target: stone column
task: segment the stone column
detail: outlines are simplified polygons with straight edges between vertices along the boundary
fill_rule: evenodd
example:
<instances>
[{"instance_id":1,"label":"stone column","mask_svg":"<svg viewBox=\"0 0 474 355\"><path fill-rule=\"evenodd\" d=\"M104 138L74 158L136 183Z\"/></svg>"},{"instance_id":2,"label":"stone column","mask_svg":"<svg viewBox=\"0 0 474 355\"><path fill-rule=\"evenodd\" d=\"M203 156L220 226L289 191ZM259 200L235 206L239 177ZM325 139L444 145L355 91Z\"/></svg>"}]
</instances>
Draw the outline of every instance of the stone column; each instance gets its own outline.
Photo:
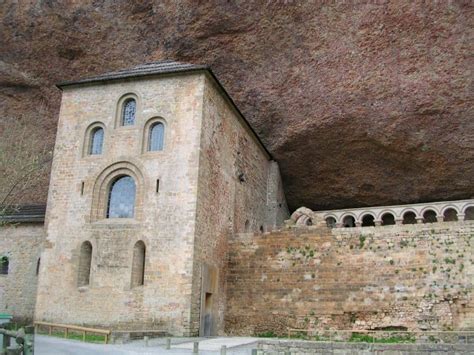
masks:
<instances>
[{"instance_id":1,"label":"stone column","mask_svg":"<svg viewBox=\"0 0 474 355\"><path fill-rule=\"evenodd\" d=\"M437 215L436 218L437 218L437 222L443 222L444 220L444 216L442 215Z\"/></svg>"},{"instance_id":2,"label":"stone column","mask_svg":"<svg viewBox=\"0 0 474 355\"><path fill-rule=\"evenodd\" d=\"M382 220L375 220L374 223L376 227L381 226L382 226Z\"/></svg>"},{"instance_id":3,"label":"stone column","mask_svg":"<svg viewBox=\"0 0 474 355\"><path fill-rule=\"evenodd\" d=\"M362 222L356 221L355 223L355 227L361 227L362 226Z\"/></svg>"},{"instance_id":4,"label":"stone column","mask_svg":"<svg viewBox=\"0 0 474 355\"><path fill-rule=\"evenodd\" d=\"M458 221L464 221L465 218L465 214L461 213L460 213L456 216L458 217Z\"/></svg>"},{"instance_id":5,"label":"stone column","mask_svg":"<svg viewBox=\"0 0 474 355\"><path fill-rule=\"evenodd\" d=\"M403 219L395 219L396 226L397 225L402 225L403 223Z\"/></svg>"},{"instance_id":6,"label":"stone column","mask_svg":"<svg viewBox=\"0 0 474 355\"><path fill-rule=\"evenodd\" d=\"M423 217L416 217L416 220L418 224L422 224L424 219Z\"/></svg>"}]
</instances>

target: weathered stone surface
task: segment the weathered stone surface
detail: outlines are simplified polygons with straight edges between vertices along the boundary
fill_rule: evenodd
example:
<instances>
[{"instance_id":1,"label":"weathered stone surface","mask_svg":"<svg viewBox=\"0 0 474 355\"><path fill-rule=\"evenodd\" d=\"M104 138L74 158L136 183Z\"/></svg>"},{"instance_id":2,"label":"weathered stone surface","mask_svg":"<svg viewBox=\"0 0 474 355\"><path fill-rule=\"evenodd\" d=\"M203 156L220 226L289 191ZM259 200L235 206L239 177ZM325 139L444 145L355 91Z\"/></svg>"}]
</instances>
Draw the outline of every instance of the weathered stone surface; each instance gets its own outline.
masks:
<instances>
[{"instance_id":1,"label":"weathered stone surface","mask_svg":"<svg viewBox=\"0 0 474 355\"><path fill-rule=\"evenodd\" d=\"M380 1L335 2L314 1L196 2L110 1L102 2L7 2L1 6L0 87L1 114L19 117L53 141L60 96L52 83L164 58L211 64L237 103L281 165L289 206L293 209L303 205L316 209L321 209L402 203L432 200L468 198L473 196L474 152L472 97L473 3L468 1L423 2L401 1ZM28 123L29 116L41 105L45 107L44 119Z\"/></svg>"},{"instance_id":2,"label":"weathered stone surface","mask_svg":"<svg viewBox=\"0 0 474 355\"><path fill-rule=\"evenodd\" d=\"M411 331L430 330L473 329L474 310L472 276L474 268L472 259L473 249L474 225L472 221L425 224L335 229L315 227L292 228L261 235L239 234L231 240L227 288L226 330L227 334L253 335L271 331L279 335L287 335L287 328L308 329L370 330L394 327Z\"/></svg>"},{"instance_id":3,"label":"weathered stone surface","mask_svg":"<svg viewBox=\"0 0 474 355\"><path fill-rule=\"evenodd\" d=\"M35 224L10 225L0 227L0 257L5 256L9 257L9 269L7 275L0 275L0 313L5 313L13 315L15 321L23 322L27 323L32 321L35 309L36 293L37 289L39 260L43 242L45 237L45 233L43 224Z\"/></svg>"}]
</instances>

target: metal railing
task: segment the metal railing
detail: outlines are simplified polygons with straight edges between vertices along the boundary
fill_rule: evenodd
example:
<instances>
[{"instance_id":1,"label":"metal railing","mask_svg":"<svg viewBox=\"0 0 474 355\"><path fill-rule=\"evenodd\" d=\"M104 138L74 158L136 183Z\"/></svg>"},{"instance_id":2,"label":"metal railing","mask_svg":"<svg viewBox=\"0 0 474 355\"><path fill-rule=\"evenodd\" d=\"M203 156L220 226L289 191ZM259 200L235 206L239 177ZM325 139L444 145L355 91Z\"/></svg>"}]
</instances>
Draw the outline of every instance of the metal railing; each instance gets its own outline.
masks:
<instances>
[{"instance_id":1,"label":"metal railing","mask_svg":"<svg viewBox=\"0 0 474 355\"><path fill-rule=\"evenodd\" d=\"M33 334L26 334L24 328L20 328L19 330L9 330L0 328L0 334L3 338L2 343L2 347L0 350L0 354L15 354L32 355L34 351L33 340ZM11 344L11 339L15 339L17 346L12 348Z\"/></svg>"},{"instance_id":2,"label":"metal railing","mask_svg":"<svg viewBox=\"0 0 474 355\"><path fill-rule=\"evenodd\" d=\"M102 329L82 327L82 326L69 325L53 323L37 321L34 323L35 327L35 333L39 333L40 327L48 327L48 335L52 335L53 329L62 329L64 333L64 338L68 338L69 330L77 331L82 333L82 341L86 341L86 333L104 335L104 343L107 344L111 331Z\"/></svg>"}]
</instances>

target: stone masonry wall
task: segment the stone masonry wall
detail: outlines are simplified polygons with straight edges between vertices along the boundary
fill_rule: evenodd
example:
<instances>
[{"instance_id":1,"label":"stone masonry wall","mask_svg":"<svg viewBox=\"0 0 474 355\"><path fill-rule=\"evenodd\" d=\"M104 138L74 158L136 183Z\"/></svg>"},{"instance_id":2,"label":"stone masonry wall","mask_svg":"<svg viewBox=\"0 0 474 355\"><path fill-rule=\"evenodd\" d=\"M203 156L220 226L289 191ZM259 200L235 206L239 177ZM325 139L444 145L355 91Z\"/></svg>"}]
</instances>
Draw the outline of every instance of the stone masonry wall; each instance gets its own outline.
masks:
<instances>
[{"instance_id":1,"label":"stone masonry wall","mask_svg":"<svg viewBox=\"0 0 474 355\"><path fill-rule=\"evenodd\" d=\"M43 224L18 224L0 227L0 256L7 256L9 259L9 270L8 275L0 275L0 313L5 313L13 315L14 319L21 322L30 322L33 318L35 308L37 285L38 282L37 267L41 252L42 244L45 238L44 228Z\"/></svg>"},{"instance_id":2,"label":"stone masonry wall","mask_svg":"<svg viewBox=\"0 0 474 355\"><path fill-rule=\"evenodd\" d=\"M47 238L44 260L45 275L40 278L36 319L71 324L81 324L111 328L150 328L167 329L176 334L187 334L189 330L193 257L194 230L203 88L203 74L154 77L66 88L63 93L51 179L46 220ZM107 180L122 173L132 174L137 186L135 215L133 219L105 219ZM145 127L151 118L159 118L165 125L164 150L156 152L147 152L143 145L147 135ZM100 122L105 129L103 155L84 155L85 133L93 122ZM93 249L90 282L89 286L77 287L80 245L85 241L90 241ZM132 126L121 126L117 124L118 101L126 94L133 94L137 99L136 123ZM146 245L144 286L131 287L134 244L141 240ZM158 193L156 179L160 180Z\"/></svg>"},{"instance_id":3,"label":"stone masonry wall","mask_svg":"<svg viewBox=\"0 0 474 355\"><path fill-rule=\"evenodd\" d=\"M224 329L225 297L225 283L227 260L227 239L235 233L243 232L247 229L258 232L260 228L266 228L268 178L271 163L269 157L256 140L239 115L222 95L217 86L208 77L204 91L203 114L197 207L193 296L193 311L192 316L193 328L197 330L200 324L203 329L202 318L203 314L204 292L212 293L212 304L213 334L222 333ZM203 265L208 265L217 272L217 284L215 289L206 291L201 289L202 284L209 275L202 274Z\"/></svg>"},{"instance_id":4,"label":"stone masonry wall","mask_svg":"<svg viewBox=\"0 0 474 355\"><path fill-rule=\"evenodd\" d=\"M386 327L402 327L412 330L427 329L431 330L474 329L474 308L473 293L474 267L473 263L474 233L474 222L466 221L362 228L330 229L323 227L311 227L293 228L261 235L253 234L240 234L230 241L229 269L227 279L227 311L225 319L225 329L227 334L251 335L269 331L286 335L287 327L326 329L380 329Z\"/></svg>"}]
</instances>

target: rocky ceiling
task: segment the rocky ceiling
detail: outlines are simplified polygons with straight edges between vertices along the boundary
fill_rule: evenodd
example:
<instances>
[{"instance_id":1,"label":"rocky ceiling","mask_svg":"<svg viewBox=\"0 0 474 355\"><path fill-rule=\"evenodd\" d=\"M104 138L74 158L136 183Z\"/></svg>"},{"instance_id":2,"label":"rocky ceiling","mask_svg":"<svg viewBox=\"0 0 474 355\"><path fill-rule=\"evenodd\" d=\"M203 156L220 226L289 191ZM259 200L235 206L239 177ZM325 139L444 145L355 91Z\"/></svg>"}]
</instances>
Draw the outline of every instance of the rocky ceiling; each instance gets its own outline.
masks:
<instances>
[{"instance_id":1,"label":"rocky ceiling","mask_svg":"<svg viewBox=\"0 0 474 355\"><path fill-rule=\"evenodd\" d=\"M5 1L0 8L0 101L2 117L14 119L44 135L46 141L53 142L60 98L54 83L128 67L153 60L168 59L210 64L217 75L281 166L287 198L291 209L304 205L313 209L323 209L466 198L474 196L473 36L474 6L471 1L231 1L132 1L125 0L91 1ZM31 201L45 201L47 182L46 175L42 187L31 194Z\"/></svg>"}]
</instances>

